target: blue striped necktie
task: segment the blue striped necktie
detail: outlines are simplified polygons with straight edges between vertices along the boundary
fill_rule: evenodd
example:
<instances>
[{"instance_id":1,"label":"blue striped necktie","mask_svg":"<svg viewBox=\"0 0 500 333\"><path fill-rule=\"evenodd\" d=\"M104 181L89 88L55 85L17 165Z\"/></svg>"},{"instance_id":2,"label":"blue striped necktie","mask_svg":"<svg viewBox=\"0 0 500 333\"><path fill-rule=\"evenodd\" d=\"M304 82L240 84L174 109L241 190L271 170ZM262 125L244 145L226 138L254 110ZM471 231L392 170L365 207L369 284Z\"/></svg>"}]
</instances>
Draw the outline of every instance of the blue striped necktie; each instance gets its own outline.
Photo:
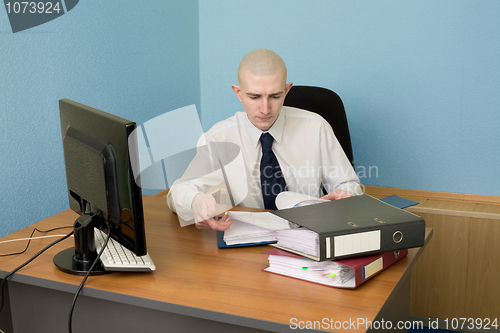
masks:
<instances>
[{"instance_id":1,"label":"blue striped necktie","mask_svg":"<svg viewBox=\"0 0 500 333\"><path fill-rule=\"evenodd\" d=\"M287 190L286 183L277 159L272 149L272 146L274 139L270 133L263 133L260 138L262 149L262 157L260 167L261 184L264 203L266 209L276 210L275 197L281 192Z\"/></svg>"}]
</instances>

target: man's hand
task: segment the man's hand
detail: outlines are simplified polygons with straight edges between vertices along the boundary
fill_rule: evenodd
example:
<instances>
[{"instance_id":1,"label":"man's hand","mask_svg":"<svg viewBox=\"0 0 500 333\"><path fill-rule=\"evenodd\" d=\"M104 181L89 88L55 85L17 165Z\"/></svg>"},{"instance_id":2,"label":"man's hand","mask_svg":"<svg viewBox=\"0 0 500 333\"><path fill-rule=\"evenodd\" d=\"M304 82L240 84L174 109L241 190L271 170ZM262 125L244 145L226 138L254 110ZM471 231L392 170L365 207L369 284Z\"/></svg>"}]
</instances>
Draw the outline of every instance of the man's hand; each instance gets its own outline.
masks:
<instances>
[{"instance_id":1,"label":"man's hand","mask_svg":"<svg viewBox=\"0 0 500 333\"><path fill-rule=\"evenodd\" d=\"M224 231L228 229L233 222L233 220L228 220L228 215L224 215L219 221L217 217L216 217L195 223L196 228L201 229L210 229Z\"/></svg>"},{"instance_id":2,"label":"man's hand","mask_svg":"<svg viewBox=\"0 0 500 333\"><path fill-rule=\"evenodd\" d=\"M223 231L227 230L233 222L233 220L229 220L227 215L219 220L216 214L216 202L214 198L210 195L199 193L194 198L191 207L194 214L195 224L198 229L211 229Z\"/></svg>"},{"instance_id":3,"label":"man's hand","mask_svg":"<svg viewBox=\"0 0 500 333\"><path fill-rule=\"evenodd\" d=\"M321 198L321 199L332 200L336 200L346 198L353 196L351 193L340 189L337 189L333 191L322 197Z\"/></svg>"}]
</instances>

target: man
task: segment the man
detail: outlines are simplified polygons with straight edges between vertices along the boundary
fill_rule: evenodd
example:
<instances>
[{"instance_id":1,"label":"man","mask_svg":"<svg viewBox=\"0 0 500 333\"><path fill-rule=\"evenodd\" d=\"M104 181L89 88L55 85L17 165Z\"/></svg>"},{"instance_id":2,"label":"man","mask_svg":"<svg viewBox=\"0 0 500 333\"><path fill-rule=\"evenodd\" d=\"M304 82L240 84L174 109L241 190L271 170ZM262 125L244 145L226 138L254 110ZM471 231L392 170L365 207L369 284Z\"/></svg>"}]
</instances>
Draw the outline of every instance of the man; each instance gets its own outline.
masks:
<instances>
[{"instance_id":1,"label":"man","mask_svg":"<svg viewBox=\"0 0 500 333\"><path fill-rule=\"evenodd\" d=\"M234 204L246 207L275 209L274 199L280 191L285 190L319 196L323 187L329 192L323 199L337 200L361 193L359 180L334 134L330 125L320 115L307 111L283 106L285 96L292 87L292 83L286 83L287 73L284 61L275 52L265 49L257 49L247 54L242 60L238 69L238 85L232 85L233 90L243 105L244 112L238 112L233 116L215 125L204 135L204 140L207 144L225 142L237 145L241 151L234 163L233 171L215 170L209 175L177 183L172 186L167 198L170 208L184 219L194 219L197 228L206 229L227 230L233 222L225 216L220 219L216 217L215 200L211 195L204 194L210 186L214 186L226 181L229 189L233 193L243 186L247 191L243 194L233 196L238 198Z\"/></svg>"}]
</instances>

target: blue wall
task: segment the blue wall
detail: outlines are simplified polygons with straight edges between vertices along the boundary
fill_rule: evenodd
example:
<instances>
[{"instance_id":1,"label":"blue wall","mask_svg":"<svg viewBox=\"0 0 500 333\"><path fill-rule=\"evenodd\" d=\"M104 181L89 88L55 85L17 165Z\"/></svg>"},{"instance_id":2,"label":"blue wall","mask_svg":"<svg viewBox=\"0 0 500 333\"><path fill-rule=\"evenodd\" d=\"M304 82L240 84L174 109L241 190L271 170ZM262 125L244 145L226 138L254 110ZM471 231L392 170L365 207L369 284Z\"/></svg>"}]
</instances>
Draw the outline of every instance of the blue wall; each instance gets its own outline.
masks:
<instances>
[{"instance_id":1,"label":"blue wall","mask_svg":"<svg viewBox=\"0 0 500 333\"><path fill-rule=\"evenodd\" d=\"M365 0L271 1L205 0L195 1L152 0L140 5L135 1L108 0L104 2L82 1L68 13L50 22L23 32L12 34L4 8L0 7L0 200L2 214L0 221L0 237L67 208L66 190L57 101L61 98L69 98L142 123L165 112L195 103L201 112L204 129L240 110L241 106L230 87L236 80L236 69L242 56L255 48L266 47L277 51L287 62L290 80L296 84L320 85L333 89L343 98L348 113L356 163L364 184L439 191L500 195L498 171L500 162L500 93L500 20L500 1L430 0Z\"/></svg>"},{"instance_id":2,"label":"blue wall","mask_svg":"<svg viewBox=\"0 0 500 333\"><path fill-rule=\"evenodd\" d=\"M239 61L250 50L261 47L273 49L283 57L288 67L289 81L301 85L320 85L336 91L343 99L347 110L357 170L363 184L414 189L492 195L500 195L499 167L500 161L500 1L494 0L425 0L419 1L397 0L325 0L313 1L265 0L245 1L226 0L222 1L200 1L200 63L202 122L204 129L242 109L230 87L236 80L236 72Z\"/></svg>"},{"instance_id":3,"label":"blue wall","mask_svg":"<svg viewBox=\"0 0 500 333\"><path fill-rule=\"evenodd\" d=\"M2 180L0 184L0 237L68 208L68 203L59 120L58 99L68 98L134 121L140 124L168 111L192 104L200 104L198 1L150 0L146 3L118 0L101 1L80 1L75 8L55 20L31 29L13 34L4 7L0 5L0 173Z\"/></svg>"}]
</instances>

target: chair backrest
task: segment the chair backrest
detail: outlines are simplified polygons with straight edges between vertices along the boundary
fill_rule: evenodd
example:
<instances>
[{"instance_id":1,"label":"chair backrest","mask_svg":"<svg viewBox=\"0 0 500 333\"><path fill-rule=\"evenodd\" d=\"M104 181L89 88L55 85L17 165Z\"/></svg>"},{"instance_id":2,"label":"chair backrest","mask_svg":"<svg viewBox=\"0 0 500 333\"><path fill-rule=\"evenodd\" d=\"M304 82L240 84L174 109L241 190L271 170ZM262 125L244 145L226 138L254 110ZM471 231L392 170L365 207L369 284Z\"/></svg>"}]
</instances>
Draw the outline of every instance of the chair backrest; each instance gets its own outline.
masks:
<instances>
[{"instance_id":1,"label":"chair backrest","mask_svg":"<svg viewBox=\"0 0 500 333\"><path fill-rule=\"evenodd\" d=\"M320 115L331 125L336 136L350 162L354 167L354 161L350 136L347 120L343 103L340 97L334 92L326 88L310 86L293 86L285 98L284 105L287 106L295 107L314 112Z\"/></svg>"}]
</instances>

